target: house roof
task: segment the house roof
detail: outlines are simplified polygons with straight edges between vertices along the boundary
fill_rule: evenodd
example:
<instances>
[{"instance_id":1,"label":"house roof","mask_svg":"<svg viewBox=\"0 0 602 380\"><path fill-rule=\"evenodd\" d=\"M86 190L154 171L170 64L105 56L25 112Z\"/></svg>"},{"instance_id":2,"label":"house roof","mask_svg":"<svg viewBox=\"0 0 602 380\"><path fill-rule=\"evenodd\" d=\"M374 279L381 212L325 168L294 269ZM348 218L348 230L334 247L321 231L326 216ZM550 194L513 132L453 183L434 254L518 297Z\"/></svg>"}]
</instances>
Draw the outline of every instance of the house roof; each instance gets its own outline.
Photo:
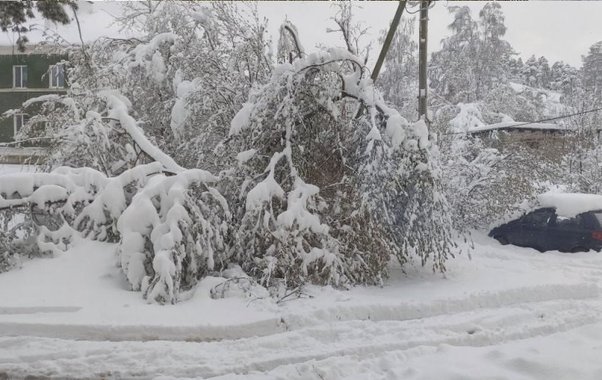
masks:
<instances>
[{"instance_id":1,"label":"house roof","mask_svg":"<svg viewBox=\"0 0 602 380\"><path fill-rule=\"evenodd\" d=\"M548 123L524 122L508 121L504 122L476 127L468 129L468 133L476 133L492 131L499 130L515 130L538 131L561 131L563 132L568 130L567 128L556 124Z\"/></svg>"}]
</instances>

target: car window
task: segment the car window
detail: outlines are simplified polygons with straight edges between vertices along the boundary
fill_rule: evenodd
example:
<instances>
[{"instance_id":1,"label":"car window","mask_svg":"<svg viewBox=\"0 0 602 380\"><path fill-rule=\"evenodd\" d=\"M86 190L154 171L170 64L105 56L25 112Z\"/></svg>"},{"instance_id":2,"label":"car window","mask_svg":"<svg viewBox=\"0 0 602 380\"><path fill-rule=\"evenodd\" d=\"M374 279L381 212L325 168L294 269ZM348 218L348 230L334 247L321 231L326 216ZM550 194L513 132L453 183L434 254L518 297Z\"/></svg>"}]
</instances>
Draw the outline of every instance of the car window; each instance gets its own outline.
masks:
<instances>
[{"instance_id":1,"label":"car window","mask_svg":"<svg viewBox=\"0 0 602 380\"><path fill-rule=\"evenodd\" d=\"M572 218L568 218L560 216L557 216L556 220L556 224L558 227L565 228L581 227L583 224L583 219L581 215L577 215L577 216Z\"/></svg>"},{"instance_id":2,"label":"car window","mask_svg":"<svg viewBox=\"0 0 602 380\"><path fill-rule=\"evenodd\" d=\"M595 218L597 221L600 227L601 225L602 227L602 212L593 212L595 213L591 213L595 216Z\"/></svg>"},{"instance_id":3,"label":"car window","mask_svg":"<svg viewBox=\"0 0 602 380\"><path fill-rule=\"evenodd\" d=\"M543 209L541 210L537 210L526 215L522 218L522 222L530 225L537 226L546 226L551 218L554 214L552 210Z\"/></svg>"}]
</instances>

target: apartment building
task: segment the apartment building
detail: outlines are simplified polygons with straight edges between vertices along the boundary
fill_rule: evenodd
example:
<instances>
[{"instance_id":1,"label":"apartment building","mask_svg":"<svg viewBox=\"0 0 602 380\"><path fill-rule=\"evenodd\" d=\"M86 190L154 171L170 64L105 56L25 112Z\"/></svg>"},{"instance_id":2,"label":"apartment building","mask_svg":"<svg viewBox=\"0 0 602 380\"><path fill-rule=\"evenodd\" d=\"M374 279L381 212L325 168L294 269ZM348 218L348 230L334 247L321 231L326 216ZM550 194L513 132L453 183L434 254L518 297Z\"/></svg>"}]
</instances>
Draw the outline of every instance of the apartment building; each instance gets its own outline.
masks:
<instances>
[{"instance_id":1,"label":"apartment building","mask_svg":"<svg viewBox=\"0 0 602 380\"><path fill-rule=\"evenodd\" d=\"M61 63L68 57L63 54L57 54L57 47L39 46L29 46L25 52L19 52L15 46L0 46L0 115L11 109L18 109L25 100L47 94L60 94L66 92L65 66ZM0 143L14 141L14 137L21 127L27 120L30 115L19 113L9 117L0 118Z\"/></svg>"}]
</instances>

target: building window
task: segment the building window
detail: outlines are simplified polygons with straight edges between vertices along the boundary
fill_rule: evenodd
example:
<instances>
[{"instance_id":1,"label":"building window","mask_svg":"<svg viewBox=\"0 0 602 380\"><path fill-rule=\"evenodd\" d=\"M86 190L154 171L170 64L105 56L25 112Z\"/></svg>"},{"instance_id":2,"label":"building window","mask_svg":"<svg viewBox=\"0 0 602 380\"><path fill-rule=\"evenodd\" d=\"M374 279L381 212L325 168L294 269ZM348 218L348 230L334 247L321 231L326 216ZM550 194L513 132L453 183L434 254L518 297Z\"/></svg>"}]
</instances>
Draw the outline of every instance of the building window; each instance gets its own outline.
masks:
<instances>
[{"instance_id":1,"label":"building window","mask_svg":"<svg viewBox=\"0 0 602 380\"><path fill-rule=\"evenodd\" d=\"M25 65L16 65L14 66L13 67L13 87L16 88L26 88L27 86L27 78L28 80L27 71L27 66Z\"/></svg>"},{"instance_id":2,"label":"building window","mask_svg":"<svg viewBox=\"0 0 602 380\"><path fill-rule=\"evenodd\" d=\"M61 64L55 64L57 65L52 65L49 70L50 72L50 83L49 87L52 88L63 88L65 87L65 83L64 66Z\"/></svg>"},{"instance_id":3,"label":"building window","mask_svg":"<svg viewBox=\"0 0 602 380\"><path fill-rule=\"evenodd\" d=\"M21 129L27 122L29 118L27 114L23 114L21 113L19 114L14 114L13 116L14 136L18 135L17 134Z\"/></svg>"}]
</instances>

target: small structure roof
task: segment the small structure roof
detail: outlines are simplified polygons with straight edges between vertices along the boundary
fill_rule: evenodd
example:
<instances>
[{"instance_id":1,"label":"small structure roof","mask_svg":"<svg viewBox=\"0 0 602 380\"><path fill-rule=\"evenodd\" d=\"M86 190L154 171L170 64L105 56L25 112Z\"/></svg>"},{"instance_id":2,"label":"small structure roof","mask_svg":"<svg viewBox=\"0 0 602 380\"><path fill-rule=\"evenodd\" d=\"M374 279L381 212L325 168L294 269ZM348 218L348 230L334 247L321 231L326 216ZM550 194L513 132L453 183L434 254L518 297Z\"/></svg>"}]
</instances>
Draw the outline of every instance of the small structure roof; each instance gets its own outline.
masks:
<instances>
[{"instance_id":1,"label":"small structure roof","mask_svg":"<svg viewBox=\"0 0 602 380\"><path fill-rule=\"evenodd\" d=\"M468 129L468 133L477 133L498 130L515 130L538 131L569 131L566 127L551 123L523 122L511 121L507 121L494 124L486 125L481 126Z\"/></svg>"}]
</instances>

